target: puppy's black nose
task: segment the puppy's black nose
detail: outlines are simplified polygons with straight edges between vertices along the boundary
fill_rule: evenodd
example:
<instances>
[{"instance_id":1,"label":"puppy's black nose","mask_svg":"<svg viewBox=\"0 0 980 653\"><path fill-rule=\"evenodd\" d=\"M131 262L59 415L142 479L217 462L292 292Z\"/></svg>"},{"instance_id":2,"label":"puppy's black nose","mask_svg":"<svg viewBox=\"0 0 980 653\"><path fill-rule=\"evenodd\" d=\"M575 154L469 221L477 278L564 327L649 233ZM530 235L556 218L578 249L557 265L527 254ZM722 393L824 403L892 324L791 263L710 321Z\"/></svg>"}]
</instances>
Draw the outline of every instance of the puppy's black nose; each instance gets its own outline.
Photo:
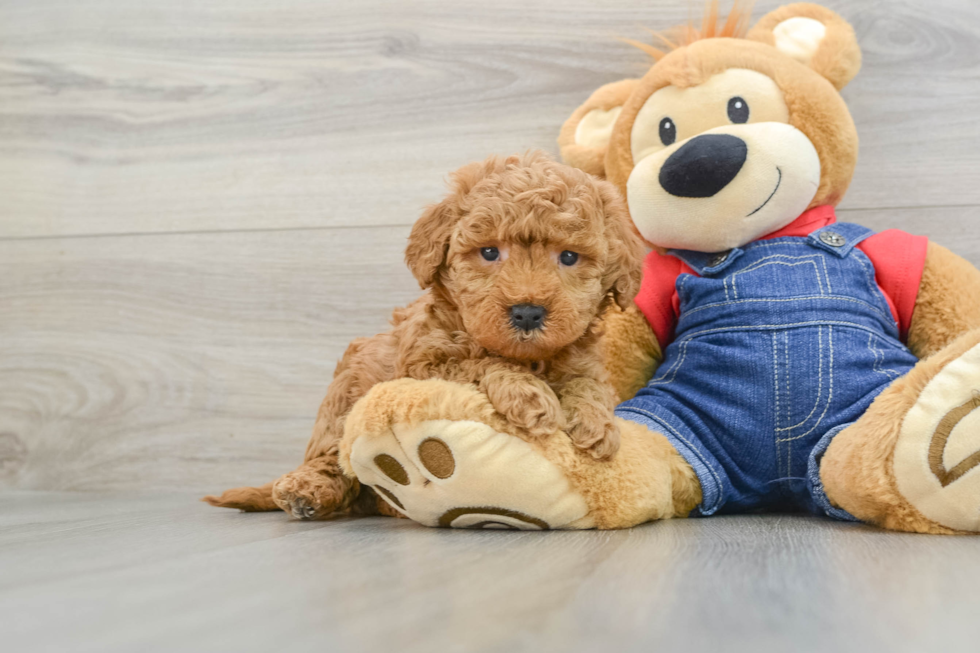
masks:
<instances>
[{"instance_id":1,"label":"puppy's black nose","mask_svg":"<svg viewBox=\"0 0 980 653\"><path fill-rule=\"evenodd\" d=\"M659 176L660 185L670 194L678 197L699 198L712 197L728 185L737 175L747 159L747 145L742 139L726 134L706 134L691 139L670 156L662 166Z\"/></svg>"},{"instance_id":2,"label":"puppy's black nose","mask_svg":"<svg viewBox=\"0 0 980 653\"><path fill-rule=\"evenodd\" d=\"M511 324L516 328L528 332L539 329L542 327L547 311L543 306L525 303L512 306L510 309Z\"/></svg>"}]
</instances>

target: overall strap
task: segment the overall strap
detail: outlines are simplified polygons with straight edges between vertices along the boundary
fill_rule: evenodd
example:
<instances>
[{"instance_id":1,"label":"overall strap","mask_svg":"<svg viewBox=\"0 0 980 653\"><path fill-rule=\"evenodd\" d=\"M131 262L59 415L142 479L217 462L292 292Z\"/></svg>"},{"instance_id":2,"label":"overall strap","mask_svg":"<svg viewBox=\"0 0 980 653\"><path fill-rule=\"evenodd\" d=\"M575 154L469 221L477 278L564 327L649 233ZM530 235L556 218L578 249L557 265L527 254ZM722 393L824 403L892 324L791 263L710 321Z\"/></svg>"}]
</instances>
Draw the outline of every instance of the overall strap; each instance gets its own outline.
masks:
<instances>
[{"instance_id":1,"label":"overall strap","mask_svg":"<svg viewBox=\"0 0 980 653\"><path fill-rule=\"evenodd\" d=\"M866 227L851 223L834 223L810 233L807 237L807 242L812 246L826 251L840 258L846 258L856 246L866 239L874 235L874 231Z\"/></svg>"},{"instance_id":2,"label":"overall strap","mask_svg":"<svg viewBox=\"0 0 980 653\"><path fill-rule=\"evenodd\" d=\"M809 245L826 251L840 258L845 258L861 242L875 234L874 230L852 223L833 223L810 233L805 239ZM700 276L709 277L716 275L726 269L745 253L743 249L737 247L724 252L710 253L673 249L666 252L671 256L678 258L685 263Z\"/></svg>"}]
</instances>

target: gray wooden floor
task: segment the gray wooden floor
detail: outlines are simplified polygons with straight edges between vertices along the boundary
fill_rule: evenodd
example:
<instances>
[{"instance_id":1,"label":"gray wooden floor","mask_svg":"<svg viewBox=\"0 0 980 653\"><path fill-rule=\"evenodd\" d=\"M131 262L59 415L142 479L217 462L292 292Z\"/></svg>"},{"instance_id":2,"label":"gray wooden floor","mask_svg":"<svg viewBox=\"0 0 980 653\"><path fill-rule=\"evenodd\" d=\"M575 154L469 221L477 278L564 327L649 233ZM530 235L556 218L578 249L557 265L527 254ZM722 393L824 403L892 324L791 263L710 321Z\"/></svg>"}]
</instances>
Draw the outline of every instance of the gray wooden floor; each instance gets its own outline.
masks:
<instances>
[{"instance_id":1,"label":"gray wooden floor","mask_svg":"<svg viewBox=\"0 0 980 653\"><path fill-rule=\"evenodd\" d=\"M684 651L694 653L782 651L976 651L980 578L980 543L975 538L901 535L806 517L749 516L666 522L618 532L514 533L429 530L402 520L378 518L322 523L289 522L277 514L251 515L215 511L189 497L32 493L7 495L0 518L0 627L6 651L505 651Z\"/></svg>"},{"instance_id":2,"label":"gray wooden floor","mask_svg":"<svg viewBox=\"0 0 980 653\"><path fill-rule=\"evenodd\" d=\"M239 515L193 502L201 494L270 479L297 463L335 362L350 339L382 330L393 306L412 300L419 291L400 260L407 231L423 205L439 198L446 173L470 160L537 147L551 151L562 120L598 85L644 72L646 56L616 40L685 21L698 0L324 0L214 0L176 3L145 0L0 0L0 491L0 640L3 650L598 650L954 650L975 642L980 599L980 540L900 536L804 518L740 518L652 525L624 533L487 534L434 532L395 519L305 525L274 515ZM980 265L980 4L974 0L825 0L854 24L864 52L864 70L844 92L861 134L861 160L840 217L879 229L896 227L928 235ZM759 0L757 16L781 3Z\"/></svg>"}]
</instances>

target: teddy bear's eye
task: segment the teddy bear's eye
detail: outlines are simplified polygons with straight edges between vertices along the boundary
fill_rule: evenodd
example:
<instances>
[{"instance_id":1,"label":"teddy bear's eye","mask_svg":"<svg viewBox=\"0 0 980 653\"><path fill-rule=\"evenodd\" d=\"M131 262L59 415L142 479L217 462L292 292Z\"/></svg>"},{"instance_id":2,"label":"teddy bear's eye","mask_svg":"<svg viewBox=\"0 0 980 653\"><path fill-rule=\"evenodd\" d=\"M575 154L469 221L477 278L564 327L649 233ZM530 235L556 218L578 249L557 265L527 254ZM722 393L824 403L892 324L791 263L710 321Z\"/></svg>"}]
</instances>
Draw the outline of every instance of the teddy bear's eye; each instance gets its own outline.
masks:
<instances>
[{"instance_id":1,"label":"teddy bear's eye","mask_svg":"<svg viewBox=\"0 0 980 653\"><path fill-rule=\"evenodd\" d=\"M668 146L674 143L676 139L676 126L670 117L666 117L661 120L659 127L659 136L664 146Z\"/></svg>"},{"instance_id":2,"label":"teddy bear's eye","mask_svg":"<svg viewBox=\"0 0 980 653\"><path fill-rule=\"evenodd\" d=\"M579 254L568 250L566 250L561 253L559 258L561 263L566 266L572 266L576 264L579 258Z\"/></svg>"},{"instance_id":3,"label":"teddy bear's eye","mask_svg":"<svg viewBox=\"0 0 980 653\"><path fill-rule=\"evenodd\" d=\"M741 97L736 96L729 100L727 110L728 116L732 123L738 124L742 124L747 122L749 118L749 107L745 100Z\"/></svg>"},{"instance_id":4,"label":"teddy bear's eye","mask_svg":"<svg viewBox=\"0 0 980 653\"><path fill-rule=\"evenodd\" d=\"M496 247L484 247L480 249L480 253L483 259L487 261L496 261L499 257L499 249Z\"/></svg>"}]
</instances>

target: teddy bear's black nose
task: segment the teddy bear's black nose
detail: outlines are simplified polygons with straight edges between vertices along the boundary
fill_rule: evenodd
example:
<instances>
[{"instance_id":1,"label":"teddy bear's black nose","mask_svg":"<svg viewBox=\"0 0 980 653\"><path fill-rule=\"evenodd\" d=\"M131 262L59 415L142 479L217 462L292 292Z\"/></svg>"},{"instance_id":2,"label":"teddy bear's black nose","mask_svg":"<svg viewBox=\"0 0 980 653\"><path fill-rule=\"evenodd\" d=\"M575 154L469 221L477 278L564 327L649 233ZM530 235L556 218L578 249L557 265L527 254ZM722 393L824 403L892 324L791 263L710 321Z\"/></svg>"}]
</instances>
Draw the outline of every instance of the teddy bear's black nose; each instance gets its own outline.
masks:
<instances>
[{"instance_id":1,"label":"teddy bear's black nose","mask_svg":"<svg viewBox=\"0 0 980 653\"><path fill-rule=\"evenodd\" d=\"M528 332L536 330L542 327L547 311L543 306L525 303L512 306L510 309L510 314L511 322L515 328Z\"/></svg>"},{"instance_id":2,"label":"teddy bear's black nose","mask_svg":"<svg viewBox=\"0 0 980 653\"><path fill-rule=\"evenodd\" d=\"M670 194L678 197L699 198L712 197L723 189L736 177L746 160L747 154L747 145L742 139L726 134L705 134L691 139L670 156L662 166L659 176L660 185Z\"/></svg>"}]
</instances>

